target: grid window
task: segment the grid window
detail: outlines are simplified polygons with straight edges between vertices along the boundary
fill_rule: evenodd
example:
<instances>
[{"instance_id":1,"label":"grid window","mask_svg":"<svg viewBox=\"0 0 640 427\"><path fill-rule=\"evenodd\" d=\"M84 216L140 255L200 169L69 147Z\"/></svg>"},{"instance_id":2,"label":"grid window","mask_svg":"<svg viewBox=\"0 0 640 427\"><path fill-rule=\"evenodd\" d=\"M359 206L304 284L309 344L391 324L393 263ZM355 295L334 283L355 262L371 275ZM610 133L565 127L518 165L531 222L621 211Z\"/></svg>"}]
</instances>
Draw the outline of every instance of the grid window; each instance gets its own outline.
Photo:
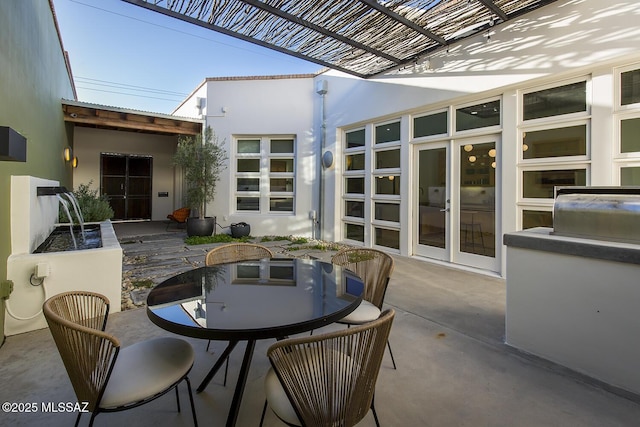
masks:
<instances>
[{"instance_id":1,"label":"grid window","mask_svg":"<svg viewBox=\"0 0 640 427\"><path fill-rule=\"evenodd\" d=\"M525 94L523 98L523 119L528 120L586 111L586 82L583 81L570 84L542 90Z\"/></svg>"},{"instance_id":2,"label":"grid window","mask_svg":"<svg viewBox=\"0 0 640 427\"><path fill-rule=\"evenodd\" d=\"M640 152L640 118L629 119L621 120L620 125L620 135L621 153Z\"/></svg>"},{"instance_id":3,"label":"grid window","mask_svg":"<svg viewBox=\"0 0 640 427\"><path fill-rule=\"evenodd\" d=\"M448 111L443 112L424 116L414 118L413 123L413 137L416 138L436 135L447 134L448 116Z\"/></svg>"},{"instance_id":4,"label":"grid window","mask_svg":"<svg viewBox=\"0 0 640 427\"><path fill-rule=\"evenodd\" d=\"M364 225L345 223L345 235L347 239L364 242Z\"/></svg>"},{"instance_id":5,"label":"grid window","mask_svg":"<svg viewBox=\"0 0 640 427\"><path fill-rule=\"evenodd\" d=\"M400 122L394 122L390 123L381 125L375 127L375 144L380 144L389 142L400 141Z\"/></svg>"},{"instance_id":6,"label":"grid window","mask_svg":"<svg viewBox=\"0 0 640 427\"><path fill-rule=\"evenodd\" d=\"M586 124L576 126L548 129L537 131L530 131L523 133L523 159L529 159L586 155L587 128Z\"/></svg>"},{"instance_id":7,"label":"grid window","mask_svg":"<svg viewBox=\"0 0 640 427\"><path fill-rule=\"evenodd\" d=\"M236 162L236 211L242 211L259 212L290 213L294 212L295 186L295 139L289 138L253 137L255 138L237 139Z\"/></svg>"},{"instance_id":8,"label":"grid window","mask_svg":"<svg viewBox=\"0 0 640 427\"><path fill-rule=\"evenodd\" d=\"M365 153L360 153L358 154L346 155L345 157L346 171L361 170L365 169Z\"/></svg>"},{"instance_id":9,"label":"grid window","mask_svg":"<svg viewBox=\"0 0 640 427\"><path fill-rule=\"evenodd\" d=\"M522 229L526 229L538 227L544 227L553 228L553 216L552 212L548 211L532 210L523 210L522 215Z\"/></svg>"},{"instance_id":10,"label":"grid window","mask_svg":"<svg viewBox=\"0 0 640 427\"><path fill-rule=\"evenodd\" d=\"M360 218L364 218L364 202L359 201L345 200L345 215L347 216Z\"/></svg>"},{"instance_id":11,"label":"grid window","mask_svg":"<svg viewBox=\"0 0 640 427\"><path fill-rule=\"evenodd\" d=\"M500 101L496 100L471 106L456 109L456 131L462 131L498 125L500 124Z\"/></svg>"},{"instance_id":12,"label":"grid window","mask_svg":"<svg viewBox=\"0 0 640 427\"><path fill-rule=\"evenodd\" d=\"M400 149L395 149L393 150L377 151L375 154L376 169L396 168L400 168Z\"/></svg>"},{"instance_id":13,"label":"grid window","mask_svg":"<svg viewBox=\"0 0 640 427\"><path fill-rule=\"evenodd\" d=\"M586 169L564 169L562 170L547 170L525 171L523 174L523 182L522 193L524 198L542 198L553 199L555 195L554 190L556 186L586 186Z\"/></svg>"},{"instance_id":14,"label":"grid window","mask_svg":"<svg viewBox=\"0 0 640 427\"><path fill-rule=\"evenodd\" d=\"M400 195L400 175L391 175L389 176L377 176L375 180L375 193L379 195Z\"/></svg>"},{"instance_id":15,"label":"grid window","mask_svg":"<svg viewBox=\"0 0 640 427\"><path fill-rule=\"evenodd\" d=\"M362 129L346 133L346 149L361 147L365 147L365 130L363 129Z\"/></svg>"},{"instance_id":16,"label":"grid window","mask_svg":"<svg viewBox=\"0 0 640 427\"><path fill-rule=\"evenodd\" d=\"M393 230L381 228L375 228L375 244L381 246L387 247L395 249L399 249L400 234L398 230Z\"/></svg>"},{"instance_id":17,"label":"grid window","mask_svg":"<svg viewBox=\"0 0 640 427\"><path fill-rule=\"evenodd\" d=\"M622 167L620 170L620 184L624 186L640 186L640 167L636 166L631 167Z\"/></svg>"},{"instance_id":18,"label":"grid window","mask_svg":"<svg viewBox=\"0 0 640 427\"><path fill-rule=\"evenodd\" d=\"M621 104L626 105L640 103L640 69L635 69L637 70L633 70L621 73L621 86L620 90L621 96Z\"/></svg>"}]
</instances>

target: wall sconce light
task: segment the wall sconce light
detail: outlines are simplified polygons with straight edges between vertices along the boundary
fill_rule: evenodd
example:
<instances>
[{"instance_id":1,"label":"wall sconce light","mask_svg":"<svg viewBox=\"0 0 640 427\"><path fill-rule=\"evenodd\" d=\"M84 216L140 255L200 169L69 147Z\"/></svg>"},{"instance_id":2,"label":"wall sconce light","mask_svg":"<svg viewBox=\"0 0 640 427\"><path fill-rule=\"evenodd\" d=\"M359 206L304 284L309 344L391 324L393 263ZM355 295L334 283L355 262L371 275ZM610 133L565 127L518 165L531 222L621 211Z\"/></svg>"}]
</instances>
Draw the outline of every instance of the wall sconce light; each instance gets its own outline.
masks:
<instances>
[{"instance_id":1,"label":"wall sconce light","mask_svg":"<svg viewBox=\"0 0 640 427\"><path fill-rule=\"evenodd\" d=\"M63 152L64 160L67 162L71 161L73 157L73 152L71 148L69 147L65 147Z\"/></svg>"},{"instance_id":2,"label":"wall sconce light","mask_svg":"<svg viewBox=\"0 0 640 427\"><path fill-rule=\"evenodd\" d=\"M496 149L490 149L488 153L490 157L495 158L496 156Z\"/></svg>"},{"instance_id":3,"label":"wall sconce light","mask_svg":"<svg viewBox=\"0 0 640 427\"><path fill-rule=\"evenodd\" d=\"M75 155L72 160L72 166L73 168L77 168L78 166L78 159Z\"/></svg>"},{"instance_id":4,"label":"wall sconce light","mask_svg":"<svg viewBox=\"0 0 640 427\"><path fill-rule=\"evenodd\" d=\"M528 148L528 145L523 143L523 144L522 148L523 152L528 150L529 146Z\"/></svg>"},{"instance_id":5,"label":"wall sconce light","mask_svg":"<svg viewBox=\"0 0 640 427\"><path fill-rule=\"evenodd\" d=\"M387 178L391 181L393 181L395 177L392 175L391 175Z\"/></svg>"},{"instance_id":6,"label":"wall sconce light","mask_svg":"<svg viewBox=\"0 0 640 427\"><path fill-rule=\"evenodd\" d=\"M468 144L463 147L466 152L469 152L473 150L473 146L474 145Z\"/></svg>"},{"instance_id":7,"label":"wall sconce light","mask_svg":"<svg viewBox=\"0 0 640 427\"><path fill-rule=\"evenodd\" d=\"M11 161L26 162L26 138L21 135L10 127L0 126L0 161Z\"/></svg>"},{"instance_id":8,"label":"wall sconce light","mask_svg":"<svg viewBox=\"0 0 640 427\"><path fill-rule=\"evenodd\" d=\"M477 159L476 156L472 155L468 157L469 162L472 163L476 162Z\"/></svg>"}]
</instances>

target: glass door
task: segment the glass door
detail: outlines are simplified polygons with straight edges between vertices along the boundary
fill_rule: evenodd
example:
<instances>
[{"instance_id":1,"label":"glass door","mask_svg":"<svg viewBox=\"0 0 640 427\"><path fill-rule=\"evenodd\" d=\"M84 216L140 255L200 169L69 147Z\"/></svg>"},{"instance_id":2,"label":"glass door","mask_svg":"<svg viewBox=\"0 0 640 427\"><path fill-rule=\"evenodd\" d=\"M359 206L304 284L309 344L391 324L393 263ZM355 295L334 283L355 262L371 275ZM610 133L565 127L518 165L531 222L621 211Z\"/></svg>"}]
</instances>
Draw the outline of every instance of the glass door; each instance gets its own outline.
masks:
<instances>
[{"instance_id":1,"label":"glass door","mask_svg":"<svg viewBox=\"0 0 640 427\"><path fill-rule=\"evenodd\" d=\"M116 154L103 154L101 156L101 194L106 196L114 212L114 219L120 220L133 219L150 219L152 199L151 187L152 183L152 158L148 156L143 156Z\"/></svg>"},{"instance_id":2,"label":"glass door","mask_svg":"<svg viewBox=\"0 0 640 427\"><path fill-rule=\"evenodd\" d=\"M456 236L453 257L457 263L495 271L499 266L497 262L497 217L496 213L497 199L496 183L498 136L485 137L455 142L457 170L455 187L457 195L456 200L453 204L456 221Z\"/></svg>"},{"instance_id":3,"label":"glass door","mask_svg":"<svg viewBox=\"0 0 640 427\"><path fill-rule=\"evenodd\" d=\"M415 247L415 253L444 261L450 261L450 214L451 210L449 180L449 151L447 143L439 143L417 148L417 177L418 187L416 193L417 199L415 220L415 232L417 236Z\"/></svg>"}]
</instances>

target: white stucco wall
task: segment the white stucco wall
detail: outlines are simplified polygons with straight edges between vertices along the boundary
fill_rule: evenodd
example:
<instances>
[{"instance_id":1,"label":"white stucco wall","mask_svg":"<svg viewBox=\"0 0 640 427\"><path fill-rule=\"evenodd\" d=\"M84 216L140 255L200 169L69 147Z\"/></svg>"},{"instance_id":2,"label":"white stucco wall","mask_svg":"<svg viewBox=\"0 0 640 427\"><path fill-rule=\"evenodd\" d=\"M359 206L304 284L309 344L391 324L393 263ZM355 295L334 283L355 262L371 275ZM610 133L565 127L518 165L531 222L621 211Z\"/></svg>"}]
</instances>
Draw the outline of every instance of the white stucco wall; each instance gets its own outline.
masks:
<instances>
[{"instance_id":1,"label":"white stucco wall","mask_svg":"<svg viewBox=\"0 0 640 427\"><path fill-rule=\"evenodd\" d=\"M229 153L229 163L218 184L215 199L207 208L207 215L216 216L219 224L225 226L242 221L251 224L251 235L311 235L312 224L309 218L309 210L314 206L315 188L315 148L317 130L314 126L315 95L313 77L307 76L302 78L297 77L210 79L205 83L207 97L206 108L206 122L214 131L220 141L224 141ZM296 143L296 187L294 214L280 213L276 214L242 213L235 212L234 176L235 166L230 146L235 136L273 136L294 136ZM193 99L201 95L198 90L177 114L185 114L195 109Z\"/></svg>"},{"instance_id":2,"label":"white stucco wall","mask_svg":"<svg viewBox=\"0 0 640 427\"><path fill-rule=\"evenodd\" d=\"M79 166L74 172L74 187L93 181L91 189L100 189L100 153L110 153L147 155L153 157L152 184L152 220L165 220L166 215L181 206L180 189L174 182L174 169L172 161L178 137L121 131L105 130L76 126L74 138L74 153L79 159ZM169 197L158 197L158 192L169 192Z\"/></svg>"}]
</instances>

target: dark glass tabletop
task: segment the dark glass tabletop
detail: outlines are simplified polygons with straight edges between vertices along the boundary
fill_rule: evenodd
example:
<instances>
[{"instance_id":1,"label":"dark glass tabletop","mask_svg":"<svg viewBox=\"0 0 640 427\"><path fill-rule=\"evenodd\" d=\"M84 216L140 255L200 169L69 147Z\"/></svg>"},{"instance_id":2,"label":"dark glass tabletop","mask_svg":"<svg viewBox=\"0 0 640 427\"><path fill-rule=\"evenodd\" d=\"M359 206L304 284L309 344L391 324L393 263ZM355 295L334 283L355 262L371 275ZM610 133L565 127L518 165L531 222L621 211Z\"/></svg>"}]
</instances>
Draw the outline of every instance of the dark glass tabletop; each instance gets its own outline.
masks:
<instances>
[{"instance_id":1,"label":"dark glass tabletop","mask_svg":"<svg viewBox=\"0 0 640 427\"><path fill-rule=\"evenodd\" d=\"M281 337L319 328L343 318L359 305L364 286L360 278L349 270L321 261L305 259L283 259L274 258L255 261L248 261L198 268L172 277L155 287L146 299L149 318L162 328L181 335L214 340L250 340Z\"/></svg>"}]
</instances>

